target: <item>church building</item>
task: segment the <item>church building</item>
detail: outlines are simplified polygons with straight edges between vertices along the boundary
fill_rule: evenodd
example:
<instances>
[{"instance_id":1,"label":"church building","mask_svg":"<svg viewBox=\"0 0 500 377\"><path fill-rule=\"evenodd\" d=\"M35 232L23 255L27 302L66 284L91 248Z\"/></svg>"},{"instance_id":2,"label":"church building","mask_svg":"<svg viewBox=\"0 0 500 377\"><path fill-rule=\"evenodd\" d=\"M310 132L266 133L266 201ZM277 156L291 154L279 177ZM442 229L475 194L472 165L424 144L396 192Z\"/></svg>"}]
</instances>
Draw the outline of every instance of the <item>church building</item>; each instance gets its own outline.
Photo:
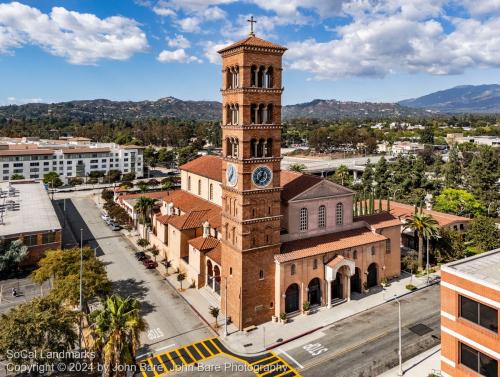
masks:
<instances>
[{"instance_id":1,"label":"church building","mask_svg":"<svg viewBox=\"0 0 500 377\"><path fill-rule=\"evenodd\" d=\"M353 215L353 191L320 177L281 170L281 133L282 57L287 48L256 37L252 32L249 37L220 50L222 61L222 156L203 156L181 166L181 189L164 193L159 200L162 204L153 217L149 240L157 246L174 268L186 273L188 282L195 288L207 291L218 301L221 309L239 329L269 321L283 313L290 315L301 312L307 306L333 309L350 299L351 294L360 294L380 284L381 280L400 276L401 220L387 212L357 217Z\"/></svg>"}]
</instances>

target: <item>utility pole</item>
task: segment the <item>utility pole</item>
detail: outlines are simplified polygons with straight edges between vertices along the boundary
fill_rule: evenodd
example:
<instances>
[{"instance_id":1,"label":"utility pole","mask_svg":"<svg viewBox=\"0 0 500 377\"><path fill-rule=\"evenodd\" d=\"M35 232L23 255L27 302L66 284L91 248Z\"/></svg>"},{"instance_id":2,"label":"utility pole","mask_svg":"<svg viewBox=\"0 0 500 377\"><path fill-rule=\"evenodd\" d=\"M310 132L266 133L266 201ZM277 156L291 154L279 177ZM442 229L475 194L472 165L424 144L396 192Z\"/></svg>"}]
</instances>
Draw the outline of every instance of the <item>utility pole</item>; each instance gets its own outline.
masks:
<instances>
[{"instance_id":1,"label":"utility pole","mask_svg":"<svg viewBox=\"0 0 500 377\"><path fill-rule=\"evenodd\" d=\"M399 369L397 375L399 376L403 376L402 363L402 335L401 314L401 305L400 301L396 295L394 295L394 299L398 304L398 321L399 337L398 335L399 341L398 357L399 359Z\"/></svg>"}]
</instances>

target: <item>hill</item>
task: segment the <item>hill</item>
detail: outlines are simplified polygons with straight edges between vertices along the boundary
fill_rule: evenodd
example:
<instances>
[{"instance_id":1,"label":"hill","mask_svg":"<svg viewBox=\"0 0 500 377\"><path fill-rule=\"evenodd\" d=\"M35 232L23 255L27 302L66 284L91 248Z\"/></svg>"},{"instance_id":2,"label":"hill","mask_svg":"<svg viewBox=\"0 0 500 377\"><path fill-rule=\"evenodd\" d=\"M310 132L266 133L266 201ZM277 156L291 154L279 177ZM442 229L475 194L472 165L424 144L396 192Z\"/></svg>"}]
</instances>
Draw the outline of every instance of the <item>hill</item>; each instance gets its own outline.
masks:
<instances>
[{"instance_id":1,"label":"hill","mask_svg":"<svg viewBox=\"0 0 500 377\"><path fill-rule=\"evenodd\" d=\"M432 93L418 98L400 101L399 105L408 107L425 109L437 111L445 113L500 113L500 85L493 84L491 85L480 85L476 86L470 85L459 86L449 89Z\"/></svg>"},{"instance_id":2,"label":"hill","mask_svg":"<svg viewBox=\"0 0 500 377\"><path fill-rule=\"evenodd\" d=\"M49 104L43 103L33 103L21 105L13 105L0 107L0 118L26 120L24 119L40 120L45 119L85 123L95 121L118 119L125 120L136 120L156 118L168 118L184 120L218 121L221 117L221 103L216 101L184 101L170 96L156 101L114 101L103 99L73 101ZM317 99L310 102L285 106L283 108L283 119L287 120L300 118L305 119L332 120L351 118L365 119L370 118L376 119L383 118L418 117L429 115L425 110L408 108L392 103L346 102L334 100L327 100Z\"/></svg>"}]
</instances>

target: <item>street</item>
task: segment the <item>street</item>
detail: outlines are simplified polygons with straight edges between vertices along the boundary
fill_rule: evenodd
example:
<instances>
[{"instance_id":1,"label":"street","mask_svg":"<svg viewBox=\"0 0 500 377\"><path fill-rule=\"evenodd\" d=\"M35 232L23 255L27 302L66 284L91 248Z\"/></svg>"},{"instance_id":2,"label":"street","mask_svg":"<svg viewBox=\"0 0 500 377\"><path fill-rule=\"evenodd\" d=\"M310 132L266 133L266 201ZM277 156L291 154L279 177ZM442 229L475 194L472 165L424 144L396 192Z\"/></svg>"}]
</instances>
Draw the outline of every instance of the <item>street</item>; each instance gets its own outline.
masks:
<instances>
[{"instance_id":1,"label":"street","mask_svg":"<svg viewBox=\"0 0 500 377\"><path fill-rule=\"evenodd\" d=\"M94 202L87 192L87 196L76 194L58 194L56 200L66 196L66 230L71 230L78 242L80 238L79 229L83 229L83 244L96 249L96 254L106 265L108 276L113 283L113 291L123 296L134 296L142 302L142 313L149 326L148 331L142 336L142 346L138 354L155 353L213 336L213 334L206 324L202 322L180 296L175 289L168 285L155 270L148 270L133 256L134 248L121 232L112 232L100 217L100 213Z\"/></svg>"},{"instance_id":2,"label":"street","mask_svg":"<svg viewBox=\"0 0 500 377\"><path fill-rule=\"evenodd\" d=\"M296 368L299 373L304 376L346 377L357 376L375 376L397 365L398 355L398 304L393 301L341 321L328 328L279 347L275 351ZM401 298L403 360L407 360L417 354L439 343L440 319L440 306L439 285L435 285Z\"/></svg>"}]
</instances>

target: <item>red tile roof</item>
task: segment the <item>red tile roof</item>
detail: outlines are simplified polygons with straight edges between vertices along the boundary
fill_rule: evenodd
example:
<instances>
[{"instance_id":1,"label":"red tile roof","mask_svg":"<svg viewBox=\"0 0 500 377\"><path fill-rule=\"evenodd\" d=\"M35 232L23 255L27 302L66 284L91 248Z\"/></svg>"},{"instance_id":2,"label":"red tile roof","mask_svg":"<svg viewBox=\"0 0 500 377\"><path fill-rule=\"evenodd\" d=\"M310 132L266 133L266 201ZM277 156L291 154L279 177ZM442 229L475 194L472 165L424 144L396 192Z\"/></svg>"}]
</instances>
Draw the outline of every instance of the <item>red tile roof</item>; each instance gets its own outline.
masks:
<instances>
[{"instance_id":1,"label":"red tile roof","mask_svg":"<svg viewBox=\"0 0 500 377\"><path fill-rule=\"evenodd\" d=\"M275 259L280 263L322 254L334 251L338 251L346 249L376 242L384 241L388 238L364 228L352 230L328 234L309 238L290 241L282 244L281 249L281 254L275 255Z\"/></svg>"},{"instance_id":2,"label":"red tile roof","mask_svg":"<svg viewBox=\"0 0 500 377\"><path fill-rule=\"evenodd\" d=\"M432 216L438 223L440 227L444 227L449 226L455 223L468 223L471 219L451 214L430 210L423 209L423 212L428 214ZM392 201L390 203L390 213L396 217L403 221L410 217L414 215L415 210L414 206ZM383 200L382 205L382 209L387 211L387 202Z\"/></svg>"},{"instance_id":3,"label":"red tile roof","mask_svg":"<svg viewBox=\"0 0 500 377\"><path fill-rule=\"evenodd\" d=\"M210 250L214 248L219 245L219 241L217 238L211 237L212 236L206 237L201 236L196 238L195 238L188 241L188 243L196 249L200 251L205 251Z\"/></svg>"},{"instance_id":4,"label":"red tile roof","mask_svg":"<svg viewBox=\"0 0 500 377\"><path fill-rule=\"evenodd\" d=\"M193 229L201 227L204 222L208 220L208 214L209 210L194 210L183 215L177 216L173 216L168 220L168 224L172 225L180 230L184 230Z\"/></svg>"},{"instance_id":5,"label":"red tile roof","mask_svg":"<svg viewBox=\"0 0 500 377\"><path fill-rule=\"evenodd\" d=\"M157 221L164 225L168 224L168 220L172 217L174 216L170 215L160 215L156 217L156 219Z\"/></svg>"},{"instance_id":6,"label":"red tile roof","mask_svg":"<svg viewBox=\"0 0 500 377\"><path fill-rule=\"evenodd\" d=\"M352 219L355 221L364 221L370 226L375 229L379 229L396 226L401 226L402 224L401 220L390 213L386 212L380 212L382 213L377 213L370 215L359 216Z\"/></svg>"},{"instance_id":7,"label":"red tile roof","mask_svg":"<svg viewBox=\"0 0 500 377\"><path fill-rule=\"evenodd\" d=\"M192 173L212 179L221 182L222 180L222 160L220 157L211 155L205 155L197 158L179 167L180 170L184 170Z\"/></svg>"},{"instance_id":8,"label":"red tile roof","mask_svg":"<svg viewBox=\"0 0 500 377\"><path fill-rule=\"evenodd\" d=\"M144 197L156 199L163 199L163 197L168 196L168 191L154 191L152 192L142 193L126 194L119 196L117 200L122 201L130 199L136 199L142 197Z\"/></svg>"},{"instance_id":9,"label":"red tile roof","mask_svg":"<svg viewBox=\"0 0 500 377\"><path fill-rule=\"evenodd\" d=\"M344 258L342 255L338 255L327 264L329 267L334 268L345 259Z\"/></svg>"},{"instance_id":10,"label":"red tile roof","mask_svg":"<svg viewBox=\"0 0 500 377\"><path fill-rule=\"evenodd\" d=\"M241 46L258 47L271 48L281 50L286 52L287 48L277 44L259 38L252 35L244 39L225 47L218 51L218 53L222 53Z\"/></svg>"},{"instance_id":11,"label":"red tile roof","mask_svg":"<svg viewBox=\"0 0 500 377\"><path fill-rule=\"evenodd\" d=\"M214 248L208 252L207 251L206 256L213 260L213 261L219 265L221 265L221 245L219 241L219 244Z\"/></svg>"},{"instance_id":12,"label":"red tile roof","mask_svg":"<svg viewBox=\"0 0 500 377\"><path fill-rule=\"evenodd\" d=\"M283 188L281 196L283 200L288 201L313 186L322 181L322 178L317 176L304 174L285 170L282 170L280 174L280 183Z\"/></svg>"}]
</instances>

